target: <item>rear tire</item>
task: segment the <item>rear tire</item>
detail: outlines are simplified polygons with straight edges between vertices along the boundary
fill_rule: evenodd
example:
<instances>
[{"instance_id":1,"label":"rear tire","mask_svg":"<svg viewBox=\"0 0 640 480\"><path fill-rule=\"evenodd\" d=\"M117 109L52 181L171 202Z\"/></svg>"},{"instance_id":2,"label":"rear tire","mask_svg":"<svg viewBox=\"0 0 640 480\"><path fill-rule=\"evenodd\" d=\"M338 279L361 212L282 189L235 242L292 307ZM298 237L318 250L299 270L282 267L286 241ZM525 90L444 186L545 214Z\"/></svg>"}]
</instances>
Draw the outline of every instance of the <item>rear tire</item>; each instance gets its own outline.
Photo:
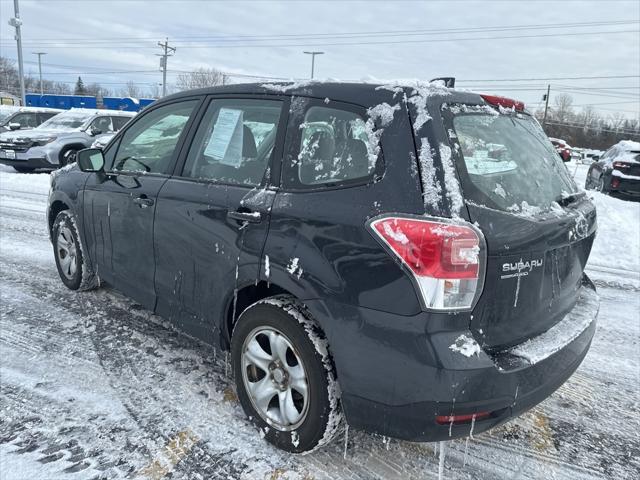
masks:
<instances>
[{"instance_id":1,"label":"rear tire","mask_svg":"<svg viewBox=\"0 0 640 480\"><path fill-rule=\"evenodd\" d=\"M341 426L342 414L339 400L340 392L324 336L304 307L292 297L282 295L261 300L247 308L240 316L234 329L231 345L231 354L238 397L245 412L269 442L279 448L292 453L308 452L329 443Z\"/></svg>"},{"instance_id":2,"label":"rear tire","mask_svg":"<svg viewBox=\"0 0 640 480\"><path fill-rule=\"evenodd\" d=\"M75 219L72 213L68 210L64 210L59 213L54 221L52 232L52 236L54 255L58 272L62 281L69 289L82 291L94 289L100 284L97 276L84 257L84 250L82 246Z\"/></svg>"},{"instance_id":3,"label":"rear tire","mask_svg":"<svg viewBox=\"0 0 640 480\"><path fill-rule=\"evenodd\" d=\"M14 170L20 173L30 173L34 171L35 169L36 168L29 167L25 167L13 166Z\"/></svg>"}]
</instances>

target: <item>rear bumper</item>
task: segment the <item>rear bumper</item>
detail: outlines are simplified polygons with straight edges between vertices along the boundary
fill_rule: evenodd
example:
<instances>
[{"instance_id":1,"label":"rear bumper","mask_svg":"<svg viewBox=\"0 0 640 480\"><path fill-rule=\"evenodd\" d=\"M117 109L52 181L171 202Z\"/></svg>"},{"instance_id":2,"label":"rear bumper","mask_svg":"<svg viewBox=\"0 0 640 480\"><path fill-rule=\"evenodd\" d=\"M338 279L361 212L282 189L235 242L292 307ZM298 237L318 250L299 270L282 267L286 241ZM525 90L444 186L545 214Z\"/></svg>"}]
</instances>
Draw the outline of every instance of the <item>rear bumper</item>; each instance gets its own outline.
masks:
<instances>
[{"instance_id":1,"label":"rear bumper","mask_svg":"<svg viewBox=\"0 0 640 480\"><path fill-rule=\"evenodd\" d=\"M470 435L471 423L437 424L435 416L470 415L491 411L490 417L474 421L473 431L477 433L503 423L543 401L570 377L585 357L595 332L599 301L592 283L585 277L578 303L558 326L565 326L546 339L543 335L508 351L488 353L481 349L469 357L450 348L460 335L471 337L467 321L450 315L420 314L414 317L405 317L354 307L324 305L319 308L318 302L307 302L310 309L325 329L334 359L342 392L342 403L349 426L384 435L414 441L437 441ZM346 316L333 316L334 322L340 321L343 326L336 329L323 324L331 319L318 317L324 313L337 314L341 309ZM564 335L565 342L557 341L558 335Z\"/></svg>"},{"instance_id":2,"label":"rear bumper","mask_svg":"<svg viewBox=\"0 0 640 480\"><path fill-rule=\"evenodd\" d=\"M609 184L609 192L611 196L620 197L620 198L640 200L640 179L625 178L612 175ZM613 183L614 179L618 183L614 188Z\"/></svg>"}]
</instances>

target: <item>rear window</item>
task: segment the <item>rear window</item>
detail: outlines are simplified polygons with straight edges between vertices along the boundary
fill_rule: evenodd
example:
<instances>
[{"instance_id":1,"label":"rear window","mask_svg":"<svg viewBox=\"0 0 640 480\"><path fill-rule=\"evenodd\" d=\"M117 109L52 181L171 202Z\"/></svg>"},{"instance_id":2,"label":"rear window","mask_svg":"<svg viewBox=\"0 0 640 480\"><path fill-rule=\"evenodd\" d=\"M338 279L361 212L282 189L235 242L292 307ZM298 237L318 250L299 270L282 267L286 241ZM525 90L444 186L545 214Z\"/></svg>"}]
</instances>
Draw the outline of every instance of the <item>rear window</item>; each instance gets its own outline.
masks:
<instances>
[{"instance_id":1,"label":"rear window","mask_svg":"<svg viewBox=\"0 0 640 480\"><path fill-rule=\"evenodd\" d=\"M516 213L536 214L551 208L566 195L575 193L577 188L563 162L537 122L529 114L489 113L485 110L477 113L468 113L464 113L453 116L450 136L462 160L457 162L465 196L468 201L500 210Z\"/></svg>"}]
</instances>

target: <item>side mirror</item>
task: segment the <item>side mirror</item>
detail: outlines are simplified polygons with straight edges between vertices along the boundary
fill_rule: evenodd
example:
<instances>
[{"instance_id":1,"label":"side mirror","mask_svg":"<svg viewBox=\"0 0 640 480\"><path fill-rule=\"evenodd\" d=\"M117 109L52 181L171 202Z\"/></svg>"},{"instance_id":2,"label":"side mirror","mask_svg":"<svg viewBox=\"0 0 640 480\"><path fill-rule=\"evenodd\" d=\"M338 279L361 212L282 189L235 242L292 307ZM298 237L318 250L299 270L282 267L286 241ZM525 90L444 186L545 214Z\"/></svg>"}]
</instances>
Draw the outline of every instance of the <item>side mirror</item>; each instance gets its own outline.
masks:
<instances>
[{"instance_id":1,"label":"side mirror","mask_svg":"<svg viewBox=\"0 0 640 480\"><path fill-rule=\"evenodd\" d=\"M100 172L104 171L104 157L101 149L95 148L87 148L89 149L84 149L77 152L77 163L81 171L86 172Z\"/></svg>"},{"instance_id":2,"label":"side mirror","mask_svg":"<svg viewBox=\"0 0 640 480\"><path fill-rule=\"evenodd\" d=\"M18 130L21 128L21 124L16 122L12 122L8 124L9 129L12 131Z\"/></svg>"},{"instance_id":3,"label":"side mirror","mask_svg":"<svg viewBox=\"0 0 640 480\"><path fill-rule=\"evenodd\" d=\"M93 126L89 128L89 132L88 133L92 136L96 136L101 134L102 132L101 130Z\"/></svg>"}]
</instances>

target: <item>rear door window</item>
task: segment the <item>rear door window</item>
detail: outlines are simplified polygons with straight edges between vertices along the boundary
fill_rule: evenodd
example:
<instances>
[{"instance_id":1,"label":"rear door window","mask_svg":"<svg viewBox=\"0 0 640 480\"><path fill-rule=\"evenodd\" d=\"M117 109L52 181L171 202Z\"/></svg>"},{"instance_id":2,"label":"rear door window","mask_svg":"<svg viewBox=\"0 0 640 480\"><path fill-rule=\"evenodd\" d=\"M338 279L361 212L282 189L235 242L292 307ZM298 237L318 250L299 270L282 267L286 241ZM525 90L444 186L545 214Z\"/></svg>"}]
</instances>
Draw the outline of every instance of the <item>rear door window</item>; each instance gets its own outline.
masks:
<instances>
[{"instance_id":1,"label":"rear door window","mask_svg":"<svg viewBox=\"0 0 640 480\"><path fill-rule=\"evenodd\" d=\"M115 131L119 131L130 119L130 117L118 116L112 116L113 130Z\"/></svg>"},{"instance_id":2,"label":"rear door window","mask_svg":"<svg viewBox=\"0 0 640 480\"><path fill-rule=\"evenodd\" d=\"M218 99L211 101L198 128L187 157L182 176L198 179L230 184L253 186L261 184L268 168L276 141L283 102L275 100L241 99Z\"/></svg>"},{"instance_id":3,"label":"rear door window","mask_svg":"<svg viewBox=\"0 0 640 480\"><path fill-rule=\"evenodd\" d=\"M107 116L99 116L91 122L90 128L94 129L100 133L108 133L113 131L113 127L111 117Z\"/></svg>"},{"instance_id":4,"label":"rear door window","mask_svg":"<svg viewBox=\"0 0 640 480\"><path fill-rule=\"evenodd\" d=\"M491 114L484 111L469 113L469 108L465 113L454 115L451 120L450 139L458 155L457 167L462 180L465 197L469 201L508 212L535 214L553 207L554 202L559 202L563 197L576 192L576 187L561 159L537 122L528 115L516 113Z\"/></svg>"},{"instance_id":5,"label":"rear door window","mask_svg":"<svg viewBox=\"0 0 640 480\"><path fill-rule=\"evenodd\" d=\"M290 129L289 144L295 146L292 152L292 157L284 169L285 186L296 188L313 188L365 182L372 178L378 166L379 149L377 147L377 138L373 137L363 115L350 108L335 108L313 105L306 110L302 123Z\"/></svg>"}]
</instances>

